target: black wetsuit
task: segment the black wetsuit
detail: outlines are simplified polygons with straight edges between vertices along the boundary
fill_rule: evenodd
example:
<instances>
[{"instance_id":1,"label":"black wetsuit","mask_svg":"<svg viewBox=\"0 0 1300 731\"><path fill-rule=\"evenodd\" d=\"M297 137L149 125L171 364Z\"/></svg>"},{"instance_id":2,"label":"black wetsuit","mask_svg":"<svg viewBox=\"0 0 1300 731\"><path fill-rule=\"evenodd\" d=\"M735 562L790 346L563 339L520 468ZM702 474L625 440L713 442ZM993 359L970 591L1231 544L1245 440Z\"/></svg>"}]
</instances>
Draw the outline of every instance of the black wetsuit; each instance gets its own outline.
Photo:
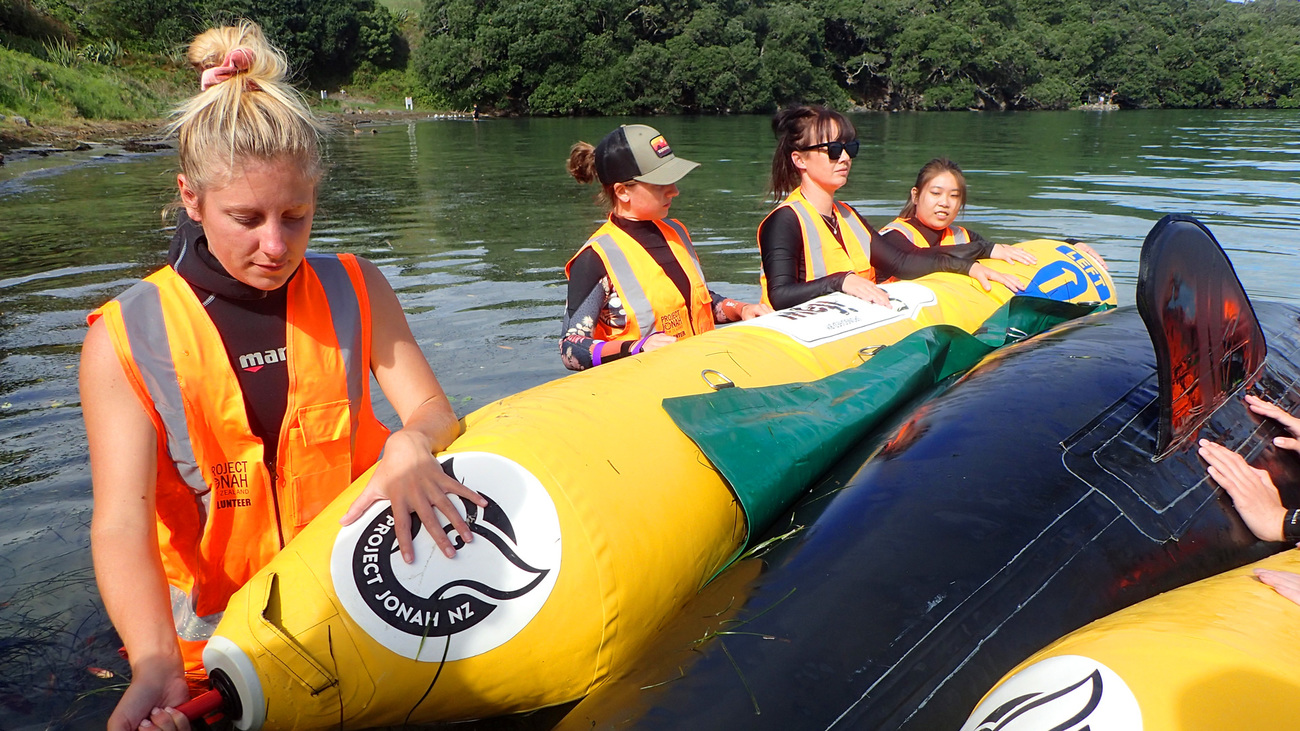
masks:
<instances>
[{"instance_id":1,"label":"black wetsuit","mask_svg":"<svg viewBox=\"0 0 1300 731\"><path fill-rule=\"evenodd\" d=\"M767 282L768 296L774 308L781 309L797 305L819 296L841 291L843 280L850 272L835 273L805 282L806 264L804 260L802 231L797 212L785 205L772 212L759 227L758 237L763 269ZM900 233L881 235L855 209L849 208L871 235L871 263L880 282L891 278L911 279L939 271L961 273L968 273L972 262L977 256L966 258L948 251L967 247L920 248L913 245ZM843 241L833 218L823 217L841 245ZM991 251L992 242L984 242ZM974 252L976 244L967 245Z\"/></svg>"},{"instance_id":2,"label":"black wetsuit","mask_svg":"<svg viewBox=\"0 0 1300 731\"><path fill-rule=\"evenodd\" d=\"M943 268L936 271L947 271L966 274L975 260L990 258L995 243L986 239L976 232L966 229L971 241L967 244L940 246L940 242L946 229L932 229L915 217L904 220L918 231L929 244L929 248L915 247L903 232L895 230L886 231L881 237L888 248L893 251L916 252L931 252L929 256L941 258L948 257L958 261L941 261L943 265L956 268ZM909 279L915 277L896 274L889 275L899 279ZM882 281L888 277L880 277Z\"/></svg>"},{"instance_id":3,"label":"black wetsuit","mask_svg":"<svg viewBox=\"0 0 1300 731\"><path fill-rule=\"evenodd\" d=\"M273 463L286 407L288 390L288 370L283 358L242 368L239 356L270 351L284 355L287 335L287 299L288 283L273 291L264 291L238 281L229 274L209 250L202 228L181 211L168 254L168 262L190 286L203 305L221 337L244 398L246 412L252 433L269 446L264 452L271 474L275 474Z\"/></svg>"}]
</instances>

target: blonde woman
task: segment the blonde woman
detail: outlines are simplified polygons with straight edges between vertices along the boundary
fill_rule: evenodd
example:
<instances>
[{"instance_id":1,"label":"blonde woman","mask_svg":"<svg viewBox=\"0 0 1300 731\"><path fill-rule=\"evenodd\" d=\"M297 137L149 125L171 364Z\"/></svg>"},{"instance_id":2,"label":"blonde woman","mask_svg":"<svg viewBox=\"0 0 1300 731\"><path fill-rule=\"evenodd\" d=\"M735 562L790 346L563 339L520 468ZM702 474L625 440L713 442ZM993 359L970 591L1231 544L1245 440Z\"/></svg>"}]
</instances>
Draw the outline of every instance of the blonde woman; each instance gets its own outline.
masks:
<instances>
[{"instance_id":1,"label":"blonde woman","mask_svg":"<svg viewBox=\"0 0 1300 731\"><path fill-rule=\"evenodd\" d=\"M454 555L444 521L467 542L472 536L450 496L484 505L484 499L445 475L432 455L458 436L458 423L441 388L415 342L395 294L375 265L349 255L318 255L307 251L322 166L318 146L321 127L286 80L287 64L252 23L203 32L191 45L188 57L202 73L202 91L179 108L171 128L178 134L180 215L169 264L91 314L81 362L81 394L89 442L94 496L92 548L98 586L131 662L132 682L108 722L109 729L189 728L174 707L189 698L191 682L201 678L201 651L232 594L361 473L385 456L371 482L342 520L352 522L376 499L391 500L401 553L411 562L414 514L449 557ZM368 384L372 373L404 425L392 434L373 416Z\"/></svg>"}]
</instances>

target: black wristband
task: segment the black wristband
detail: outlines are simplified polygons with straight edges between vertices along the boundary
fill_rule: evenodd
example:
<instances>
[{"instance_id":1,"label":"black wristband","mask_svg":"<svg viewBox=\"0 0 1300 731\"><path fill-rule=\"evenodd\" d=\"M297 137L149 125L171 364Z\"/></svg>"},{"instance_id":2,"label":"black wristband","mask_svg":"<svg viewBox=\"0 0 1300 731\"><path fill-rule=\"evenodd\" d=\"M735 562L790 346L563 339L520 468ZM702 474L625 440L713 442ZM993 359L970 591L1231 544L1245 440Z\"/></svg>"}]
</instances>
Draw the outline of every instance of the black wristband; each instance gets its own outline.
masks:
<instances>
[{"instance_id":1,"label":"black wristband","mask_svg":"<svg viewBox=\"0 0 1300 731\"><path fill-rule=\"evenodd\" d=\"M1284 517L1283 526L1283 540L1292 543L1300 542L1300 509L1295 509L1287 512Z\"/></svg>"}]
</instances>

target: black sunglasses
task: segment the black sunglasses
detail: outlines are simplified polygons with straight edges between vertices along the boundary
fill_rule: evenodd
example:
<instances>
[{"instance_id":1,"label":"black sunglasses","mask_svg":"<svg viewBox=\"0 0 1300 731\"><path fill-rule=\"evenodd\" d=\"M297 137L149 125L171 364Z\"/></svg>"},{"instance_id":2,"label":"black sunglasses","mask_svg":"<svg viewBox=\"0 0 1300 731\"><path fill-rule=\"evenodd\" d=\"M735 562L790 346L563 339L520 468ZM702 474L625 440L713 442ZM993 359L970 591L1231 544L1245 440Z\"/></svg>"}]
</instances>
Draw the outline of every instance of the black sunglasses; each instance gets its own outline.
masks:
<instances>
[{"instance_id":1,"label":"black sunglasses","mask_svg":"<svg viewBox=\"0 0 1300 731\"><path fill-rule=\"evenodd\" d=\"M809 151L825 147L830 161L835 161L839 159L842 153L847 152L849 158L852 159L856 157L860 148L860 142L857 138L847 142L843 142L838 140L821 143L813 145L807 147L797 148L798 151Z\"/></svg>"}]
</instances>

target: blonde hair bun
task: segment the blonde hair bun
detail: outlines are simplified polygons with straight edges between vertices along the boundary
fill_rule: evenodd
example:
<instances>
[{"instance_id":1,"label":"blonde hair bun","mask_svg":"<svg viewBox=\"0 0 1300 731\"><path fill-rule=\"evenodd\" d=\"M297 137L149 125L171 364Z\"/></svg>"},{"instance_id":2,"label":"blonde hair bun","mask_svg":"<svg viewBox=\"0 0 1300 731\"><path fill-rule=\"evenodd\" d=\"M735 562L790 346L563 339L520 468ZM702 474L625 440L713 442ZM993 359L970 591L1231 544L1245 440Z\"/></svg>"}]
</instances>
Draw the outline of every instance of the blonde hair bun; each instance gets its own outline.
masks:
<instances>
[{"instance_id":1,"label":"blonde hair bun","mask_svg":"<svg viewBox=\"0 0 1300 731\"><path fill-rule=\"evenodd\" d=\"M283 52L269 43L258 24L244 20L233 25L209 29L194 38L186 57L199 74L222 66L234 59L242 62L209 80L210 85L174 109L168 131L177 135L181 169L189 185L199 191L222 182L223 177L234 173L237 165L247 160L280 161L298 165L303 174L318 179L322 172L318 141L326 127L314 116L300 93L288 83L289 65Z\"/></svg>"}]
</instances>

